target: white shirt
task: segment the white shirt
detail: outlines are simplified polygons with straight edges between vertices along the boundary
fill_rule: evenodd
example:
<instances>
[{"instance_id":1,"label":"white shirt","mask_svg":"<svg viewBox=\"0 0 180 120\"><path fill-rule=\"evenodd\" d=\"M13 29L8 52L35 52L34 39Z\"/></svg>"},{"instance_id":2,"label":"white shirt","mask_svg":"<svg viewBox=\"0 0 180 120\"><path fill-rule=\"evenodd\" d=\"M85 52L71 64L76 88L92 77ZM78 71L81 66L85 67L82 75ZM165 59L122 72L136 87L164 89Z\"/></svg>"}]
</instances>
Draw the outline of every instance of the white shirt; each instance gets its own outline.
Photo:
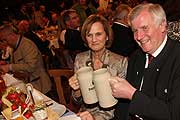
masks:
<instances>
[{"instance_id":1,"label":"white shirt","mask_svg":"<svg viewBox=\"0 0 180 120\"><path fill-rule=\"evenodd\" d=\"M167 41L167 34L164 40L157 50L152 54L153 57L157 57L160 53L164 47ZM145 68L149 67L148 66L148 60L149 62L148 54L146 54L146 61Z\"/></svg>"}]
</instances>

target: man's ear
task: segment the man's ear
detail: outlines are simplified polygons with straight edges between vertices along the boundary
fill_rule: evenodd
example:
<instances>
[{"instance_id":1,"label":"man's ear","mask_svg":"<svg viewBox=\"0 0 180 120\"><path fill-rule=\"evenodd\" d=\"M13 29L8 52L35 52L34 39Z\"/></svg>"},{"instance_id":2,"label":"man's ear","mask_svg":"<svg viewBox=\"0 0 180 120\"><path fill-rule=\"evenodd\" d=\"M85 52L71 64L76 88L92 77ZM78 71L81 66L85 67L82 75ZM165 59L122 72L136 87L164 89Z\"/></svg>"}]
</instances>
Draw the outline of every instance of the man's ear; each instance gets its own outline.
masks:
<instances>
[{"instance_id":1,"label":"man's ear","mask_svg":"<svg viewBox=\"0 0 180 120\"><path fill-rule=\"evenodd\" d=\"M167 23L164 19L160 25L161 31L161 32L165 32L167 29Z\"/></svg>"}]
</instances>

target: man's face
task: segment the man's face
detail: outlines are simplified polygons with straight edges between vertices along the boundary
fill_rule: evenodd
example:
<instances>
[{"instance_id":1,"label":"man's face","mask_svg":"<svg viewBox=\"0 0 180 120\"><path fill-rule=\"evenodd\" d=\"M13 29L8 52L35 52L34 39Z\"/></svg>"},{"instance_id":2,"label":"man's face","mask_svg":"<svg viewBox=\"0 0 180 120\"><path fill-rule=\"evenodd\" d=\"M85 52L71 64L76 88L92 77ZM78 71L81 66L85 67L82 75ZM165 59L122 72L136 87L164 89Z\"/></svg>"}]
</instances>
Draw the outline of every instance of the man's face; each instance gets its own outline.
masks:
<instances>
[{"instance_id":1,"label":"man's face","mask_svg":"<svg viewBox=\"0 0 180 120\"><path fill-rule=\"evenodd\" d=\"M14 48L13 43L12 37L13 39L12 33L7 33L4 31L5 32L0 32L0 37L1 35L0 40L0 45L5 46L5 47L9 46L13 48Z\"/></svg>"},{"instance_id":2,"label":"man's face","mask_svg":"<svg viewBox=\"0 0 180 120\"><path fill-rule=\"evenodd\" d=\"M80 25L80 19L77 13L74 12L70 14L70 26L75 29L79 27Z\"/></svg>"},{"instance_id":3,"label":"man's face","mask_svg":"<svg viewBox=\"0 0 180 120\"><path fill-rule=\"evenodd\" d=\"M18 29L21 31L28 32L29 30L29 22L25 20L22 20L18 25Z\"/></svg>"},{"instance_id":4,"label":"man's face","mask_svg":"<svg viewBox=\"0 0 180 120\"><path fill-rule=\"evenodd\" d=\"M0 33L0 37L1 35L0 40L0 45L5 47L9 45L8 44L7 38L1 31Z\"/></svg>"},{"instance_id":5,"label":"man's face","mask_svg":"<svg viewBox=\"0 0 180 120\"><path fill-rule=\"evenodd\" d=\"M46 10L45 6L43 5L40 6L40 11L43 12L47 11Z\"/></svg>"},{"instance_id":6,"label":"man's face","mask_svg":"<svg viewBox=\"0 0 180 120\"><path fill-rule=\"evenodd\" d=\"M134 31L134 38L139 45L141 47L143 51L148 53L151 54L155 52L159 47L163 41L165 37L164 32L166 27L165 24L161 24L159 25L153 20L151 16L147 11L143 11L131 22L133 33Z\"/></svg>"},{"instance_id":7,"label":"man's face","mask_svg":"<svg viewBox=\"0 0 180 120\"><path fill-rule=\"evenodd\" d=\"M58 18L57 14L53 13L55 14L52 14L51 18L52 16L52 21L55 22L59 19Z\"/></svg>"},{"instance_id":8,"label":"man's face","mask_svg":"<svg viewBox=\"0 0 180 120\"><path fill-rule=\"evenodd\" d=\"M7 42L4 38L0 38L0 49L2 50L6 50L6 48L8 45L7 46Z\"/></svg>"}]
</instances>

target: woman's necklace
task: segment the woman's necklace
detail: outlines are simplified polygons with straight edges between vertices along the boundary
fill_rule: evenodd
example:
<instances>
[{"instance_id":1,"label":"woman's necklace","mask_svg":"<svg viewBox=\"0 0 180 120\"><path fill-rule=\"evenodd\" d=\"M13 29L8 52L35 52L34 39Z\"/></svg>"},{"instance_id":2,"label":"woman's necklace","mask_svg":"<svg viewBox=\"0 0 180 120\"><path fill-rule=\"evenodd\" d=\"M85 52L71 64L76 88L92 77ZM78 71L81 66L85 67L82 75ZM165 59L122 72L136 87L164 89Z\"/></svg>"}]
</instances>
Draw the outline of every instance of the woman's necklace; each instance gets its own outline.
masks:
<instances>
[{"instance_id":1,"label":"woman's necklace","mask_svg":"<svg viewBox=\"0 0 180 120\"><path fill-rule=\"evenodd\" d=\"M102 63L104 64L100 66L102 67L99 68L108 68L109 64L108 66L107 60L107 56L108 58L109 56L108 50L105 50L102 55L101 57L101 61L100 59L101 63ZM86 66L92 67L95 71L94 65L95 67L93 60L93 56L92 58L93 54L92 56L92 51L89 51L89 58L86 62ZM97 69L97 68L96 67L96 69Z\"/></svg>"},{"instance_id":2,"label":"woman's necklace","mask_svg":"<svg viewBox=\"0 0 180 120\"><path fill-rule=\"evenodd\" d=\"M106 55L105 56L106 50L107 49L104 49L101 54L97 55L96 55L91 52L92 68L95 70L102 68L104 64L105 57Z\"/></svg>"}]
</instances>

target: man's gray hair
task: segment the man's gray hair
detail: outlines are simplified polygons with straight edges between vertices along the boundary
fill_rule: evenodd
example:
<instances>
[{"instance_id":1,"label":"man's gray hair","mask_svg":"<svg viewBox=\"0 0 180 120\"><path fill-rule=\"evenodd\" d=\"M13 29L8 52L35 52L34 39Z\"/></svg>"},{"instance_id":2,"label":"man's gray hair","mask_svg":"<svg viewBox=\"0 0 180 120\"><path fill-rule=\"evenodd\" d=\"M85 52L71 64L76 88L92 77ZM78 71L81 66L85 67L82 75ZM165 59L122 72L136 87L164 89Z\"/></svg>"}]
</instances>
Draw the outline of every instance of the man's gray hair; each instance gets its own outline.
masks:
<instances>
[{"instance_id":1,"label":"man's gray hair","mask_svg":"<svg viewBox=\"0 0 180 120\"><path fill-rule=\"evenodd\" d=\"M116 20L117 19L121 19L119 20L123 19L123 18L128 16L128 15L131 10L131 9L128 5L124 4L121 4L116 8L115 13L113 19Z\"/></svg>"},{"instance_id":2,"label":"man's gray hair","mask_svg":"<svg viewBox=\"0 0 180 120\"><path fill-rule=\"evenodd\" d=\"M1 26L0 27L0 32L7 31L7 33L18 33L18 29L10 23L6 24L5 24Z\"/></svg>"},{"instance_id":3,"label":"man's gray hair","mask_svg":"<svg viewBox=\"0 0 180 120\"><path fill-rule=\"evenodd\" d=\"M133 20L143 11L147 10L151 15L153 20L154 20L155 24L159 25L163 22L166 22L167 24L166 16L165 12L162 7L158 4L146 3L148 4L140 4L133 8L129 15L129 22L131 26L132 19Z\"/></svg>"}]
</instances>

